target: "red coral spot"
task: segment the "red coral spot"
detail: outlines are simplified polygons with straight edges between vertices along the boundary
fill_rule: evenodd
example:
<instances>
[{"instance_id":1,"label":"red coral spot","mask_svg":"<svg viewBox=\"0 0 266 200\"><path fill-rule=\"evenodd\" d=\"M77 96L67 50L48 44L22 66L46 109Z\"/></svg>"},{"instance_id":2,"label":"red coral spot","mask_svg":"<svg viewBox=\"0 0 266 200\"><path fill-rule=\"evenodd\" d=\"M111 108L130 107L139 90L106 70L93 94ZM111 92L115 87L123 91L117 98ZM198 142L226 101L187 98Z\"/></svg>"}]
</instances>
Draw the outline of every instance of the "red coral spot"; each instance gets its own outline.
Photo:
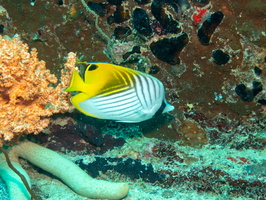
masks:
<instances>
[{"instance_id":1,"label":"red coral spot","mask_svg":"<svg viewBox=\"0 0 266 200\"><path fill-rule=\"evenodd\" d=\"M240 163L243 164L250 164L249 160L247 158L243 157L236 157L243 162Z\"/></svg>"},{"instance_id":2,"label":"red coral spot","mask_svg":"<svg viewBox=\"0 0 266 200\"><path fill-rule=\"evenodd\" d=\"M237 163L237 160L236 159L232 157L228 157L227 159L232 161L236 163Z\"/></svg>"},{"instance_id":3,"label":"red coral spot","mask_svg":"<svg viewBox=\"0 0 266 200\"><path fill-rule=\"evenodd\" d=\"M197 25L202 21L202 19L205 15L206 13L207 15L207 9L196 9L196 14L195 12L193 16L192 16L194 24Z\"/></svg>"},{"instance_id":4,"label":"red coral spot","mask_svg":"<svg viewBox=\"0 0 266 200\"><path fill-rule=\"evenodd\" d=\"M232 161L238 164L244 165L245 164L251 164L247 158L241 157L232 158L234 157L228 157L227 159Z\"/></svg>"}]
</instances>

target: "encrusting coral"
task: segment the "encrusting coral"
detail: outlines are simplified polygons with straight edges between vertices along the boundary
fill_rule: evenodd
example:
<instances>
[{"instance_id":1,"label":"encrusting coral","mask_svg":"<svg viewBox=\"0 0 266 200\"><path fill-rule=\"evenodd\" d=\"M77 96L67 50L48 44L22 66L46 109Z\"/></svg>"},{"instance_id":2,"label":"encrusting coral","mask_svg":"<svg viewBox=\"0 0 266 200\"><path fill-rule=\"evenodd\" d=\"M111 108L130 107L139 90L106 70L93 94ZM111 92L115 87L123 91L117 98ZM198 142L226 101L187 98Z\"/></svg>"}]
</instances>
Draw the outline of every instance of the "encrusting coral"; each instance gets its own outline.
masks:
<instances>
[{"instance_id":1,"label":"encrusting coral","mask_svg":"<svg viewBox=\"0 0 266 200\"><path fill-rule=\"evenodd\" d=\"M13 138L16 142L24 132L26 134L32 133L37 134L49 125L49 118L52 114L69 111L73 108L69 101L69 94L63 90L68 86L73 68L75 67L76 57L75 53L69 53L67 62L64 69L61 72L61 77L59 85L57 78L47 70L44 61L39 61L37 57L37 50L33 48L29 54L29 48L27 44L23 44L18 38L10 39L3 39L0 35L0 118L0 146L5 144ZM51 84L57 84L56 87L52 87Z\"/></svg>"}]
</instances>

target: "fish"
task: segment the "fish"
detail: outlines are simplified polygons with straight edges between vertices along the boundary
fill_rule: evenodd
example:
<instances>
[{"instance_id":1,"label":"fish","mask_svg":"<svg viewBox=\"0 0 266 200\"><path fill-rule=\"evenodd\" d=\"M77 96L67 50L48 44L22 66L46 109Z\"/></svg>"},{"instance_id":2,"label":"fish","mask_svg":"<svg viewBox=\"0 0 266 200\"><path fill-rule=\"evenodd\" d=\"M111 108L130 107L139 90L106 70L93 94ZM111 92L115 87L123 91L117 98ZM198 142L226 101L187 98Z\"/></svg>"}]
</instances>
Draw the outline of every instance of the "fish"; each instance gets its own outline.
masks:
<instances>
[{"instance_id":1,"label":"fish","mask_svg":"<svg viewBox=\"0 0 266 200\"><path fill-rule=\"evenodd\" d=\"M84 73L84 78L81 77L77 69L73 70L69 87L64 90L68 92L78 92L78 94L72 96L70 100L75 108L86 115L100 119L113 120L118 122L131 123L136 123L151 119L155 116L174 110L174 106L167 103L165 96L165 89L163 83L159 80L151 75L139 71L109 63L97 62L87 63L88 64Z\"/></svg>"}]
</instances>

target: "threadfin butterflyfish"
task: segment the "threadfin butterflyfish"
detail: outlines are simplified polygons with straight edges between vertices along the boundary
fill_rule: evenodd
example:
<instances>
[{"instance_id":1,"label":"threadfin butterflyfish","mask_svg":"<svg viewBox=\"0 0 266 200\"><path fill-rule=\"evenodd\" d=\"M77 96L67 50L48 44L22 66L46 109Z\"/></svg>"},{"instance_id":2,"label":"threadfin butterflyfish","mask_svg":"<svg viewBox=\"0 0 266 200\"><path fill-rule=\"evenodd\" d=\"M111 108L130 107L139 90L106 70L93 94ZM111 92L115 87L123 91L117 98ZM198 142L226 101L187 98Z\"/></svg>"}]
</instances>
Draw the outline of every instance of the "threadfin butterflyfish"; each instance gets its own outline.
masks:
<instances>
[{"instance_id":1,"label":"threadfin butterflyfish","mask_svg":"<svg viewBox=\"0 0 266 200\"><path fill-rule=\"evenodd\" d=\"M131 69L107 63L87 63L88 65L84 73L84 79L80 76L78 71L74 68L70 85L65 91L75 91L80 92L71 98L72 105L81 112L92 117L103 119L113 120L121 122L135 123L144 121L152 118L153 116L173 110L174 106L170 105L165 98L165 90L162 82L156 78L148 74Z\"/></svg>"}]
</instances>

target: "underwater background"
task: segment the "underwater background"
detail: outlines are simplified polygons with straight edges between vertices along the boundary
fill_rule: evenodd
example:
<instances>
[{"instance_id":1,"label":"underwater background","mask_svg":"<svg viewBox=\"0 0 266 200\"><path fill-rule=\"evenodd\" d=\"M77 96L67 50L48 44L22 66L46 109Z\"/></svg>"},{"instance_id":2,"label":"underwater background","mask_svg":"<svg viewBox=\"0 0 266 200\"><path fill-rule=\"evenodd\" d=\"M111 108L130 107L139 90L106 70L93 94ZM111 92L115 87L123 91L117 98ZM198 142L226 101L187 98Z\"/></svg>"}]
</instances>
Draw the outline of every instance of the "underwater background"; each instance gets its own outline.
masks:
<instances>
[{"instance_id":1,"label":"underwater background","mask_svg":"<svg viewBox=\"0 0 266 200\"><path fill-rule=\"evenodd\" d=\"M21 41L38 50L38 58L46 62L46 68L59 79L69 51L76 53L78 62L107 62L148 73L162 81L166 90L166 100L176 108L172 111L139 123L121 123L108 120L92 118L81 113L76 110L52 115L48 126L37 134L22 135L7 145L12 145L25 138L58 152L77 164L93 177L114 182L128 182L130 189L124 200L203 199L266 199L266 132L265 128L266 102L266 79L265 75L266 59L266 3L262 0L225 1L213 0L95 0L88 1L70 0L0 0L0 32L1 36L19 37ZM54 176L21 159L22 164L30 176L33 190L41 199L57 200L89 199L76 194ZM9 200L5 184L0 179L0 200ZM75 64L81 71L85 70L86 64L79 63Z\"/></svg>"}]
</instances>

